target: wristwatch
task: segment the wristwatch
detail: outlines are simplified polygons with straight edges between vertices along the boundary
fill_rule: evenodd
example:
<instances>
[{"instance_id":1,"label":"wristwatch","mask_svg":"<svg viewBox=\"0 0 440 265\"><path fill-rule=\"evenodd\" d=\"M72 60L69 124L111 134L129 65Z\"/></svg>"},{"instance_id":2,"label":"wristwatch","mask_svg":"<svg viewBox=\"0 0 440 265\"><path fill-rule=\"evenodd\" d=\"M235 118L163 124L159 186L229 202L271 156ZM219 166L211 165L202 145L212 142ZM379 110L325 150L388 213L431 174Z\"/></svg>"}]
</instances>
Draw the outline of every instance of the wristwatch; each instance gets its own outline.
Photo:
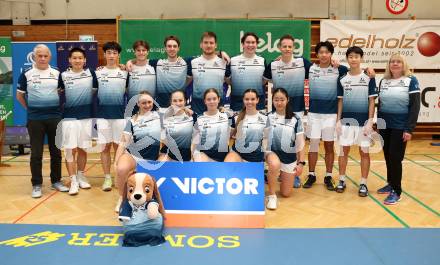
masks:
<instances>
[{"instance_id":1,"label":"wristwatch","mask_svg":"<svg viewBox=\"0 0 440 265\"><path fill-rule=\"evenodd\" d=\"M303 166L307 165L306 164L306 162L304 161L300 161L298 162L297 163L297 164L301 164Z\"/></svg>"}]
</instances>

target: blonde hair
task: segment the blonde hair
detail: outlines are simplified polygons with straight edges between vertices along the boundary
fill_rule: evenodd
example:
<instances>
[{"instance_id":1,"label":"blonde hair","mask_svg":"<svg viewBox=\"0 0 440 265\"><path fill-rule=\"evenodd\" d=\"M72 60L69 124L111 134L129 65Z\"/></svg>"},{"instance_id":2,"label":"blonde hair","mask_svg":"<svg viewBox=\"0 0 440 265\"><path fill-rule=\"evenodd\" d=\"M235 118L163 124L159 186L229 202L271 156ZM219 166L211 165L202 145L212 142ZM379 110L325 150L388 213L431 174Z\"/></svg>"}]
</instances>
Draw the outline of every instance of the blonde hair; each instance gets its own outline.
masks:
<instances>
[{"instance_id":1,"label":"blonde hair","mask_svg":"<svg viewBox=\"0 0 440 265\"><path fill-rule=\"evenodd\" d=\"M154 108L154 100L151 94L148 91L144 90L139 92L138 97L137 103L139 103L141 100L142 96L147 95L145 96L149 96L152 100L153 99L153 107L152 111ZM138 121L137 120L140 114L140 107L136 114L132 117L134 121Z\"/></svg>"},{"instance_id":2,"label":"blonde hair","mask_svg":"<svg viewBox=\"0 0 440 265\"><path fill-rule=\"evenodd\" d=\"M393 76L390 70L390 65L391 61L396 59L402 62L403 67L402 72L402 76L408 76L412 75L412 73L410 69L406 59L403 55L397 54L393 54L388 61L385 72L384 77L384 79L392 79L393 77Z\"/></svg>"}]
</instances>

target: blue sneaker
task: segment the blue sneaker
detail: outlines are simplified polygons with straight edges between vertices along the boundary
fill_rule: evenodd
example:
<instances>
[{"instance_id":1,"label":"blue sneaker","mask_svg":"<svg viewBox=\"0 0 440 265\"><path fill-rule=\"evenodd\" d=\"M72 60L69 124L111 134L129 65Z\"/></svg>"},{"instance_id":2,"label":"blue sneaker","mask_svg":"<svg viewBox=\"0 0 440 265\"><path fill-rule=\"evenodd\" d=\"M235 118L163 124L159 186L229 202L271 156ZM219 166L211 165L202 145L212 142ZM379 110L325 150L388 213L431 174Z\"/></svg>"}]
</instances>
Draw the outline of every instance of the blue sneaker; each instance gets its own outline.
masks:
<instances>
[{"instance_id":1,"label":"blue sneaker","mask_svg":"<svg viewBox=\"0 0 440 265\"><path fill-rule=\"evenodd\" d=\"M393 189L384 201L384 204L387 205L393 205L398 203L401 199L399 195L397 195L397 194Z\"/></svg>"},{"instance_id":2,"label":"blue sneaker","mask_svg":"<svg viewBox=\"0 0 440 265\"><path fill-rule=\"evenodd\" d=\"M294 180L294 184L293 187L296 188L300 188L301 186L301 180L299 176L295 176Z\"/></svg>"},{"instance_id":3,"label":"blue sneaker","mask_svg":"<svg viewBox=\"0 0 440 265\"><path fill-rule=\"evenodd\" d=\"M388 184L387 185L377 190L377 193L380 194L388 194L392 191L392 187Z\"/></svg>"}]
</instances>

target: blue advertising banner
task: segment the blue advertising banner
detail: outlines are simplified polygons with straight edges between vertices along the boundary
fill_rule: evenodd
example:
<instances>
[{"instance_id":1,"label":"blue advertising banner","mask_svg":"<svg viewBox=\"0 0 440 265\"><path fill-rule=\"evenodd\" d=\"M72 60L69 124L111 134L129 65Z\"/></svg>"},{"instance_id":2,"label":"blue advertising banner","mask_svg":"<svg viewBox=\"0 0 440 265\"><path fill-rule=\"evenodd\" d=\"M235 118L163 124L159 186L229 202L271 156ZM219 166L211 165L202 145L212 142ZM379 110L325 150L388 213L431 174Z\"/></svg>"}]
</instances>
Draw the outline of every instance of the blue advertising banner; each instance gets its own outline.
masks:
<instances>
[{"instance_id":1,"label":"blue advertising banner","mask_svg":"<svg viewBox=\"0 0 440 265\"><path fill-rule=\"evenodd\" d=\"M178 211L186 211L190 212L199 211L254 212L264 212L264 167L263 163L233 163L211 162L202 163L188 162L165 162L160 168L153 170L149 170L144 168L138 163L137 172L144 172L150 174L156 179L162 199L164 203L167 213L172 213Z\"/></svg>"},{"instance_id":2,"label":"blue advertising banner","mask_svg":"<svg viewBox=\"0 0 440 265\"><path fill-rule=\"evenodd\" d=\"M48 46L51 52L52 56L51 60L49 64L53 67L56 67L57 58L56 47L55 42L12 42L12 51L13 85L13 89L14 101L13 105L14 119L14 125L22 126L26 125L27 119L27 115L26 111L20 104L15 97L16 93L16 89L19 77L23 70L30 68L34 64L33 53L33 48L38 44L44 44Z\"/></svg>"},{"instance_id":3,"label":"blue advertising banner","mask_svg":"<svg viewBox=\"0 0 440 265\"><path fill-rule=\"evenodd\" d=\"M80 48L84 50L86 54L86 67L92 69L90 70L95 70L98 65L98 43L95 41L91 42L69 41L56 41L57 59L57 63L58 69L62 72L66 70L69 66L68 58L70 50L75 47Z\"/></svg>"}]
</instances>

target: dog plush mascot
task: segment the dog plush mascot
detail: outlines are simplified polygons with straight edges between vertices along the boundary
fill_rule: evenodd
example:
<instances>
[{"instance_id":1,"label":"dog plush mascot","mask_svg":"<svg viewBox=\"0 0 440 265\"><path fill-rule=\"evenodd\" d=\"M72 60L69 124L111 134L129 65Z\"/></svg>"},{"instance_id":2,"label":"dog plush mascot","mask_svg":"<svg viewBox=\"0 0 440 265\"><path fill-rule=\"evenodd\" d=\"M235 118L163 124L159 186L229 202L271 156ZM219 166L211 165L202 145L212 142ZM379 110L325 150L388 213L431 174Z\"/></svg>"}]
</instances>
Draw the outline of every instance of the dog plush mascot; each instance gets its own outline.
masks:
<instances>
[{"instance_id":1,"label":"dog plush mascot","mask_svg":"<svg viewBox=\"0 0 440 265\"><path fill-rule=\"evenodd\" d=\"M123 242L123 246L159 245L165 241L163 234L165 213L162 201L158 189L157 185L153 177L146 173L135 173L130 175L127 181L126 189L124 192L126 200L122 203L119 215L119 219L123 224L124 237Z\"/></svg>"}]
</instances>

